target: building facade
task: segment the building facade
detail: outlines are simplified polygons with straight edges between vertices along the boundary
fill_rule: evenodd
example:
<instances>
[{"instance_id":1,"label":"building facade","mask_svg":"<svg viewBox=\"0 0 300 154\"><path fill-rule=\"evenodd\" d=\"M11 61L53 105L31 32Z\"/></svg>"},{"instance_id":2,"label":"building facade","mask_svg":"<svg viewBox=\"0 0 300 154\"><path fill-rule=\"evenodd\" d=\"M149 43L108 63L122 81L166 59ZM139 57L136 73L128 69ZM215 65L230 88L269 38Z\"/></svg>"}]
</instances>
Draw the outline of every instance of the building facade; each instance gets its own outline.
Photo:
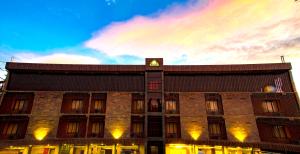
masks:
<instances>
[{"instance_id":1,"label":"building facade","mask_svg":"<svg viewBox=\"0 0 300 154\"><path fill-rule=\"evenodd\" d=\"M78 65L54 64L7 63L8 76L2 91L0 110L0 154L123 154L224 154L295 153L300 153L300 122L299 101L290 71L291 63L238 65L163 65L163 58L147 58L144 65Z\"/></svg>"}]
</instances>

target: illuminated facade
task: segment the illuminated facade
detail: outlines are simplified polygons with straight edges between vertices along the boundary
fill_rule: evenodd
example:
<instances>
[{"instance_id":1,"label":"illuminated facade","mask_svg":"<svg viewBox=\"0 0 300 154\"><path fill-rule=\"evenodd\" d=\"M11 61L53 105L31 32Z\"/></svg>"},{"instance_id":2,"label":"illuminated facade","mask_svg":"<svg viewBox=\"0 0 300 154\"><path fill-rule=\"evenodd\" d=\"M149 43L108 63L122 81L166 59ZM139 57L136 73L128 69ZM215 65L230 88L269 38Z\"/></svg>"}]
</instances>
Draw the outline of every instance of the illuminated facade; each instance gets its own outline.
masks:
<instances>
[{"instance_id":1,"label":"illuminated facade","mask_svg":"<svg viewBox=\"0 0 300 154\"><path fill-rule=\"evenodd\" d=\"M82 65L7 63L8 77L5 83L0 108L0 154L125 154L233 154L247 154L271 152L276 153L300 153L300 123L299 100L290 74L291 67L290 63L271 64L231 65L163 65L163 59L157 58L146 58L146 65Z\"/></svg>"}]
</instances>

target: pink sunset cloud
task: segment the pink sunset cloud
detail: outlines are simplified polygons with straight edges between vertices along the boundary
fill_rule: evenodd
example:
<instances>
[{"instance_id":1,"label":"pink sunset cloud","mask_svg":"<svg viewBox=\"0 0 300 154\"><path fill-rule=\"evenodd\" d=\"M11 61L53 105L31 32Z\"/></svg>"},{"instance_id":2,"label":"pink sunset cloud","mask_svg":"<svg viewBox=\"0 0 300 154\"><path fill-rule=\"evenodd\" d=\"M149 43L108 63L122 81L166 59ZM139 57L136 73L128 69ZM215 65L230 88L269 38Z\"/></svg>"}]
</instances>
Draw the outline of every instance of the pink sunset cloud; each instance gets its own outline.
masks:
<instances>
[{"instance_id":1,"label":"pink sunset cloud","mask_svg":"<svg viewBox=\"0 0 300 154\"><path fill-rule=\"evenodd\" d=\"M188 64L220 64L243 63L267 63L280 62L280 56L284 55L287 61L292 62L295 81L299 79L300 61L300 3L292 0L212 0L204 4L200 2L192 2L184 6L173 6L155 16L150 17L142 16L137 16L127 21L114 23L95 33L91 39L85 42L85 46L105 53L110 56L130 55L138 57L163 57L167 63ZM300 81L296 81L299 87Z\"/></svg>"}]
</instances>

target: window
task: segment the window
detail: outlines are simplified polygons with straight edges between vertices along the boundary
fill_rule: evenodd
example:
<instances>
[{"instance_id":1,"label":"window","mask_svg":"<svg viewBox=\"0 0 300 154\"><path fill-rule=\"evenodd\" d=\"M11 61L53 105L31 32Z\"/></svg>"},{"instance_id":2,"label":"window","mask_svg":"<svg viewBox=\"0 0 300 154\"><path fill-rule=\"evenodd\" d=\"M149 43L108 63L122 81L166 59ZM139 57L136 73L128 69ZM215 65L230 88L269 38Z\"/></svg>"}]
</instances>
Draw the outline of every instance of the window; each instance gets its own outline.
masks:
<instances>
[{"instance_id":1,"label":"window","mask_svg":"<svg viewBox=\"0 0 300 154\"><path fill-rule=\"evenodd\" d=\"M269 113L274 113L279 112L278 106L278 102L273 100L267 100L269 101L264 101L262 104L264 112Z\"/></svg>"},{"instance_id":2,"label":"window","mask_svg":"<svg viewBox=\"0 0 300 154\"><path fill-rule=\"evenodd\" d=\"M72 102L72 106L71 107L72 111L77 112L81 112L83 102L81 101L83 100L73 100Z\"/></svg>"},{"instance_id":3,"label":"window","mask_svg":"<svg viewBox=\"0 0 300 154\"><path fill-rule=\"evenodd\" d=\"M283 139L287 138L287 134L284 126L274 126L273 129L273 133L275 138L279 138Z\"/></svg>"},{"instance_id":4,"label":"window","mask_svg":"<svg viewBox=\"0 0 300 154\"><path fill-rule=\"evenodd\" d=\"M180 121L179 117L167 117L166 120L166 137L171 138L179 138L180 136Z\"/></svg>"},{"instance_id":5,"label":"window","mask_svg":"<svg viewBox=\"0 0 300 154\"><path fill-rule=\"evenodd\" d=\"M162 97L161 93L155 92L149 92L148 95L148 112L162 112L162 106L161 101Z\"/></svg>"},{"instance_id":6,"label":"window","mask_svg":"<svg viewBox=\"0 0 300 154\"><path fill-rule=\"evenodd\" d=\"M2 133L2 135L9 136L11 136L16 135L18 128L18 124L16 123L6 123L4 126Z\"/></svg>"},{"instance_id":7,"label":"window","mask_svg":"<svg viewBox=\"0 0 300 154\"><path fill-rule=\"evenodd\" d=\"M221 117L215 117L215 116L213 117L211 116L207 118L208 122L208 126L209 138L212 139L227 139L225 123L225 120Z\"/></svg>"},{"instance_id":8,"label":"window","mask_svg":"<svg viewBox=\"0 0 300 154\"><path fill-rule=\"evenodd\" d=\"M160 99L149 99L149 111L152 112L160 112L161 110L161 106Z\"/></svg>"},{"instance_id":9,"label":"window","mask_svg":"<svg viewBox=\"0 0 300 154\"><path fill-rule=\"evenodd\" d=\"M220 125L216 123L211 123L213 124L209 124L208 128L209 126L209 132L210 136L220 136L221 134L221 132Z\"/></svg>"},{"instance_id":10,"label":"window","mask_svg":"<svg viewBox=\"0 0 300 154\"><path fill-rule=\"evenodd\" d=\"M90 94L86 93L65 93L63 97L63 101L61 107L61 113L87 113L89 108L88 109L89 105ZM90 107L94 108L94 100L92 96L92 99Z\"/></svg>"},{"instance_id":11,"label":"window","mask_svg":"<svg viewBox=\"0 0 300 154\"><path fill-rule=\"evenodd\" d=\"M208 113L215 112L213 113L218 113L219 111L218 106L218 102L215 100L208 100L210 101L206 101L207 111Z\"/></svg>"},{"instance_id":12,"label":"window","mask_svg":"<svg viewBox=\"0 0 300 154\"><path fill-rule=\"evenodd\" d=\"M208 114L223 114L223 109L222 105L221 96L218 94L214 94L214 93L212 94L205 94L206 106L206 110Z\"/></svg>"},{"instance_id":13,"label":"window","mask_svg":"<svg viewBox=\"0 0 300 154\"><path fill-rule=\"evenodd\" d=\"M166 112L169 113L176 113L177 109L176 105L177 105L176 101L172 100L168 100L170 101L166 101Z\"/></svg>"},{"instance_id":14,"label":"window","mask_svg":"<svg viewBox=\"0 0 300 154\"><path fill-rule=\"evenodd\" d=\"M142 137L143 135L143 123L139 122L136 122L132 124L132 137Z\"/></svg>"},{"instance_id":15,"label":"window","mask_svg":"<svg viewBox=\"0 0 300 154\"><path fill-rule=\"evenodd\" d=\"M3 97L0 104L0 113L3 114L30 114L34 98L34 93L16 92L7 92L4 94L3 92Z\"/></svg>"},{"instance_id":16,"label":"window","mask_svg":"<svg viewBox=\"0 0 300 154\"><path fill-rule=\"evenodd\" d=\"M105 113L106 111L106 100L107 96L106 93L94 93L93 92L92 97L90 108L90 112L93 113ZM88 99L86 103L88 104Z\"/></svg>"},{"instance_id":17,"label":"window","mask_svg":"<svg viewBox=\"0 0 300 154\"><path fill-rule=\"evenodd\" d=\"M176 137L177 133L177 123L171 122L173 123L168 123L167 126L167 136L170 137Z\"/></svg>"},{"instance_id":18,"label":"window","mask_svg":"<svg viewBox=\"0 0 300 154\"><path fill-rule=\"evenodd\" d=\"M103 131L103 123L98 122L94 122L93 124L92 122L92 128L91 132L92 130L91 134L92 132L92 137L100 136L98 135L101 134Z\"/></svg>"},{"instance_id":19,"label":"window","mask_svg":"<svg viewBox=\"0 0 300 154\"><path fill-rule=\"evenodd\" d=\"M1 116L0 119L0 139L7 139L11 140L16 139L20 139L24 138L26 133L28 124L29 118L28 116Z\"/></svg>"},{"instance_id":20,"label":"window","mask_svg":"<svg viewBox=\"0 0 300 154\"><path fill-rule=\"evenodd\" d=\"M12 107L12 112L17 113L19 113L23 111L24 109L25 104L25 100L23 99L18 99L20 100L16 100Z\"/></svg>"},{"instance_id":21,"label":"window","mask_svg":"<svg viewBox=\"0 0 300 154\"><path fill-rule=\"evenodd\" d=\"M62 138L85 137L86 127L87 121L87 117L84 115L62 115L59 120L57 136L58 138ZM92 123L90 123L94 121L89 121L88 130L89 130L88 135L91 135L92 125Z\"/></svg>"},{"instance_id":22,"label":"window","mask_svg":"<svg viewBox=\"0 0 300 154\"><path fill-rule=\"evenodd\" d=\"M177 94L172 93L170 94L165 94L165 103L166 113L179 113L179 95Z\"/></svg>"},{"instance_id":23,"label":"window","mask_svg":"<svg viewBox=\"0 0 300 154\"><path fill-rule=\"evenodd\" d=\"M78 135L79 123L80 122L70 122L67 124L67 128L66 133L69 134L74 135Z\"/></svg>"},{"instance_id":24,"label":"window","mask_svg":"<svg viewBox=\"0 0 300 154\"><path fill-rule=\"evenodd\" d=\"M148 130L147 128L148 132L146 133L148 133L148 137L162 137L162 117L160 116L148 116Z\"/></svg>"},{"instance_id":25,"label":"window","mask_svg":"<svg viewBox=\"0 0 300 154\"><path fill-rule=\"evenodd\" d=\"M132 113L144 113L144 94L132 94L132 106L131 110L132 108Z\"/></svg>"},{"instance_id":26,"label":"window","mask_svg":"<svg viewBox=\"0 0 300 154\"><path fill-rule=\"evenodd\" d=\"M162 85L161 87L162 79L162 72L147 72L146 76L147 78L147 90L150 91L154 91L158 92L161 91Z\"/></svg>"},{"instance_id":27,"label":"window","mask_svg":"<svg viewBox=\"0 0 300 154\"><path fill-rule=\"evenodd\" d=\"M148 84L148 90L153 91L160 90L161 88L161 82L160 81L152 80L154 81L149 81Z\"/></svg>"},{"instance_id":28,"label":"window","mask_svg":"<svg viewBox=\"0 0 300 154\"><path fill-rule=\"evenodd\" d=\"M94 109L95 113L103 113L105 108L105 102L102 100L95 100L94 103Z\"/></svg>"},{"instance_id":29,"label":"window","mask_svg":"<svg viewBox=\"0 0 300 154\"><path fill-rule=\"evenodd\" d=\"M138 112L139 113L144 111L144 101L142 100L136 100L135 102L134 100L133 106L134 104L133 108L134 112Z\"/></svg>"},{"instance_id":30,"label":"window","mask_svg":"<svg viewBox=\"0 0 300 154\"><path fill-rule=\"evenodd\" d=\"M132 116L131 119L131 137L143 137L144 135L144 117L136 116Z\"/></svg>"},{"instance_id":31,"label":"window","mask_svg":"<svg viewBox=\"0 0 300 154\"><path fill-rule=\"evenodd\" d=\"M88 129L88 137L103 137L104 135L104 130L105 120L105 116L101 116L97 115L98 116L90 116L89 120Z\"/></svg>"}]
</instances>

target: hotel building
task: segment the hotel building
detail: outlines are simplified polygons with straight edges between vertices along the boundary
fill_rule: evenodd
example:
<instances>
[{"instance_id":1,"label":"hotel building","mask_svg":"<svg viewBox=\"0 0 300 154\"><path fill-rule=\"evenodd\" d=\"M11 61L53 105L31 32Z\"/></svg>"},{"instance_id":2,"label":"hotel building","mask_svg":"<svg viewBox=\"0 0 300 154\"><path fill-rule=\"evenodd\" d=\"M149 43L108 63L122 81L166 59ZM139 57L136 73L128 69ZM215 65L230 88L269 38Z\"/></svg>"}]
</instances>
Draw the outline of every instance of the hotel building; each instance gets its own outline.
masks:
<instances>
[{"instance_id":1,"label":"hotel building","mask_svg":"<svg viewBox=\"0 0 300 154\"><path fill-rule=\"evenodd\" d=\"M8 75L2 90L0 110L0 154L161 154L250 154L273 153L300 153L300 123L299 100L292 78L290 63L231 65L163 65L163 58L146 58L145 65L82 65L60 64L36 64L7 62L6 67Z\"/></svg>"}]
</instances>

